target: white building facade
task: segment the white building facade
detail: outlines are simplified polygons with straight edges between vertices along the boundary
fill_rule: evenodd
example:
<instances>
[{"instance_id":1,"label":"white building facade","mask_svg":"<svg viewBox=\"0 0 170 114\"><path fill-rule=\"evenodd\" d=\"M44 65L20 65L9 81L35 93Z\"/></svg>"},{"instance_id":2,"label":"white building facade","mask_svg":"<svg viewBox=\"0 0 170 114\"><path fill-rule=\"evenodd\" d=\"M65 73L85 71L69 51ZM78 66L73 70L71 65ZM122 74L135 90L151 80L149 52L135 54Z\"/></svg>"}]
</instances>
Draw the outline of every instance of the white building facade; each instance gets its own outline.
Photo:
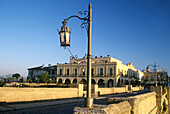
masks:
<instances>
[{"instance_id":1,"label":"white building facade","mask_svg":"<svg viewBox=\"0 0 170 114\"><path fill-rule=\"evenodd\" d=\"M139 79L138 74L142 74L141 71L137 70L132 64L133 63L127 63L127 65L122 64L122 61L119 60L109 56L109 55L106 57L98 57L92 58L92 80L92 84L97 84L102 87L106 87L121 86L126 84L130 82L134 83L138 81L139 81ZM73 83L82 83L86 84L87 80L87 58L83 57L85 58L79 59L70 59L70 63L61 64L57 64L57 82L60 83L72 84Z\"/></svg>"}]
</instances>

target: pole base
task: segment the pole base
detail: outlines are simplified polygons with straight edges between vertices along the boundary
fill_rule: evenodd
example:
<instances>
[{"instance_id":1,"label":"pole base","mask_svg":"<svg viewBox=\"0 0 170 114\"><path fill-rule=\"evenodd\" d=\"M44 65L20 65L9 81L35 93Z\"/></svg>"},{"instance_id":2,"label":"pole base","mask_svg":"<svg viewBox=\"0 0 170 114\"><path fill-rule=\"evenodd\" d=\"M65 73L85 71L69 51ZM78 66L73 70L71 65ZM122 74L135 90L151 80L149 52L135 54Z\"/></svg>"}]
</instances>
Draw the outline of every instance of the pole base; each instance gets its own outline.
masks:
<instances>
[{"instance_id":1,"label":"pole base","mask_svg":"<svg viewBox=\"0 0 170 114\"><path fill-rule=\"evenodd\" d=\"M84 107L91 108L93 107L93 98L84 98Z\"/></svg>"}]
</instances>

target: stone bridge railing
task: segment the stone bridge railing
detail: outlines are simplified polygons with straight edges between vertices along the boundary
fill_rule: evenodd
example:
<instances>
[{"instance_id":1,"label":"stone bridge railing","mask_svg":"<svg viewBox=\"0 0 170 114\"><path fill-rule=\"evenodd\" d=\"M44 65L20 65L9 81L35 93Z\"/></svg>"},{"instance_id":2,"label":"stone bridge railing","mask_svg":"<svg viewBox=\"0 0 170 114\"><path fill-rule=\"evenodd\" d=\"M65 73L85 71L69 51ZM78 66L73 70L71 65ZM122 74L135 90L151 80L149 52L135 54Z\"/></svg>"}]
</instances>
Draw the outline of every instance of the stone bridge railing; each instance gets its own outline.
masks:
<instances>
[{"instance_id":1,"label":"stone bridge railing","mask_svg":"<svg viewBox=\"0 0 170 114\"><path fill-rule=\"evenodd\" d=\"M156 114L157 110L156 99L156 93L154 92L149 92L151 93L147 93L139 95L128 97L122 97L110 98L108 99L108 103L112 103L114 104L104 105L99 105L95 104L93 108L89 108L77 107L74 109L75 113L73 114L95 113L94 114L102 113L103 114Z\"/></svg>"}]
</instances>

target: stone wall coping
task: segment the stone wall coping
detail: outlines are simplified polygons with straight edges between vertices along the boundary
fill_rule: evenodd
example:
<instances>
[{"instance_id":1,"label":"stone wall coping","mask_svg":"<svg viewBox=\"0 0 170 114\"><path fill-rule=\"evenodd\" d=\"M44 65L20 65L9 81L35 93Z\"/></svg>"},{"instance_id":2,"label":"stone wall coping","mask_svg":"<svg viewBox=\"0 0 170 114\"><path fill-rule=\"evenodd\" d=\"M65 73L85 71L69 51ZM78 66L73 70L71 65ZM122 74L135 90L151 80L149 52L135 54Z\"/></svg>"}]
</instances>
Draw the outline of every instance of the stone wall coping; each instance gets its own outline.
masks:
<instances>
[{"instance_id":1,"label":"stone wall coping","mask_svg":"<svg viewBox=\"0 0 170 114\"><path fill-rule=\"evenodd\" d=\"M108 114L112 113L113 114L113 113L117 114L121 112L128 111L132 110L131 109L131 108L130 104L126 101L116 104L104 105L95 104L94 103L93 108L78 107L75 107L74 110L74 114L102 114L100 113L104 114Z\"/></svg>"},{"instance_id":2,"label":"stone wall coping","mask_svg":"<svg viewBox=\"0 0 170 114\"><path fill-rule=\"evenodd\" d=\"M156 96L156 93L154 92L149 92L151 93L147 93L139 95L128 97L120 97L108 98L107 101L109 102L118 101L116 102L121 101L130 101L131 102L135 100L136 101L141 101L145 99L154 95Z\"/></svg>"}]
</instances>

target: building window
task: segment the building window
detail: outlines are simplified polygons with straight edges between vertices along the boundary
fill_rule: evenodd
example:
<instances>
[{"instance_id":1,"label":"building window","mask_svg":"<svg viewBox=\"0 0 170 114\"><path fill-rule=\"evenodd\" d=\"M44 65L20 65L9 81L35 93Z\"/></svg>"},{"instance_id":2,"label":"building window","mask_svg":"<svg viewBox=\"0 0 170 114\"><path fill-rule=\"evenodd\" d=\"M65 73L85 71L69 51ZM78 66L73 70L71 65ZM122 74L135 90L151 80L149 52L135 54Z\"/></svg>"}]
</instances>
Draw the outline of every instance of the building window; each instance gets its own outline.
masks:
<instances>
[{"instance_id":1,"label":"building window","mask_svg":"<svg viewBox=\"0 0 170 114\"><path fill-rule=\"evenodd\" d=\"M52 71L53 76L55 73L55 71Z\"/></svg>"},{"instance_id":2,"label":"building window","mask_svg":"<svg viewBox=\"0 0 170 114\"><path fill-rule=\"evenodd\" d=\"M123 76L123 71L122 69L121 75Z\"/></svg>"},{"instance_id":3,"label":"building window","mask_svg":"<svg viewBox=\"0 0 170 114\"><path fill-rule=\"evenodd\" d=\"M153 75L151 75L151 79L153 82L154 78Z\"/></svg>"},{"instance_id":4,"label":"building window","mask_svg":"<svg viewBox=\"0 0 170 114\"><path fill-rule=\"evenodd\" d=\"M159 76L157 74L156 78L157 76L157 81L159 81Z\"/></svg>"},{"instance_id":5,"label":"building window","mask_svg":"<svg viewBox=\"0 0 170 114\"><path fill-rule=\"evenodd\" d=\"M77 69L75 69L75 75L77 75Z\"/></svg>"},{"instance_id":6,"label":"building window","mask_svg":"<svg viewBox=\"0 0 170 114\"><path fill-rule=\"evenodd\" d=\"M147 82L149 79L147 75L146 78Z\"/></svg>"},{"instance_id":7,"label":"building window","mask_svg":"<svg viewBox=\"0 0 170 114\"><path fill-rule=\"evenodd\" d=\"M85 69L83 67L82 72L83 76L85 76Z\"/></svg>"},{"instance_id":8,"label":"building window","mask_svg":"<svg viewBox=\"0 0 170 114\"><path fill-rule=\"evenodd\" d=\"M103 75L103 68L100 68L100 75Z\"/></svg>"},{"instance_id":9,"label":"building window","mask_svg":"<svg viewBox=\"0 0 170 114\"><path fill-rule=\"evenodd\" d=\"M118 76L120 76L120 69L118 69Z\"/></svg>"},{"instance_id":10,"label":"building window","mask_svg":"<svg viewBox=\"0 0 170 114\"><path fill-rule=\"evenodd\" d=\"M69 69L67 69L67 75L69 75Z\"/></svg>"},{"instance_id":11,"label":"building window","mask_svg":"<svg viewBox=\"0 0 170 114\"><path fill-rule=\"evenodd\" d=\"M94 68L92 68L91 70L91 74L93 77L94 73Z\"/></svg>"},{"instance_id":12,"label":"building window","mask_svg":"<svg viewBox=\"0 0 170 114\"><path fill-rule=\"evenodd\" d=\"M60 69L60 75L62 75L62 69Z\"/></svg>"},{"instance_id":13,"label":"building window","mask_svg":"<svg viewBox=\"0 0 170 114\"><path fill-rule=\"evenodd\" d=\"M161 81L163 81L163 75L159 76L161 77Z\"/></svg>"},{"instance_id":14,"label":"building window","mask_svg":"<svg viewBox=\"0 0 170 114\"><path fill-rule=\"evenodd\" d=\"M114 75L113 74L112 68L110 68L110 76Z\"/></svg>"},{"instance_id":15,"label":"building window","mask_svg":"<svg viewBox=\"0 0 170 114\"><path fill-rule=\"evenodd\" d=\"M116 66L114 66L114 70L113 73L114 71L114 76L116 76Z\"/></svg>"}]
</instances>

